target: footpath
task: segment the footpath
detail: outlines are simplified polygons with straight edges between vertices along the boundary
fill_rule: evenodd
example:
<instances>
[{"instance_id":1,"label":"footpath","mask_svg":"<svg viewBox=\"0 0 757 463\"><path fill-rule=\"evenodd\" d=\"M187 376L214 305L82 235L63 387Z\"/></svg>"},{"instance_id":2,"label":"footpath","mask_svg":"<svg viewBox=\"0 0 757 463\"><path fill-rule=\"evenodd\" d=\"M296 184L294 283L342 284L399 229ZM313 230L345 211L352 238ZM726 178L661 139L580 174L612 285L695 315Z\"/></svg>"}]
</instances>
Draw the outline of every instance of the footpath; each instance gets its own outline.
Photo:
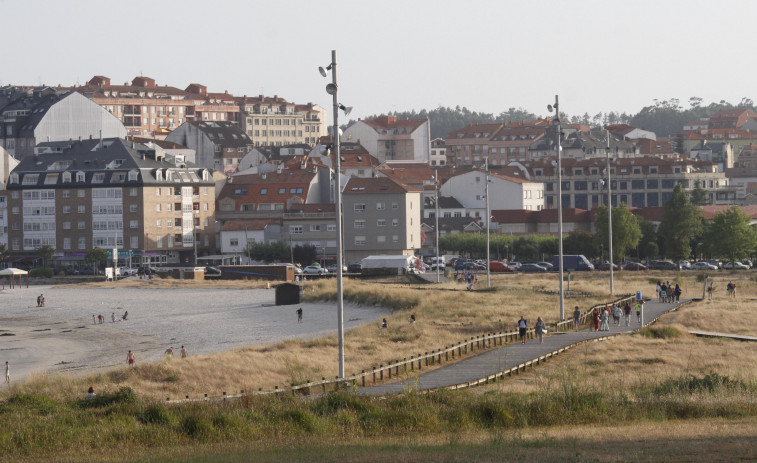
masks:
<instances>
[{"instance_id":1,"label":"footpath","mask_svg":"<svg viewBox=\"0 0 757 463\"><path fill-rule=\"evenodd\" d=\"M584 342L606 338L634 331L653 323L663 314L670 311L691 300L682 298L680 302L662 303L655 301L644 302L643 320L640 324L634 311L631 316L630 325L626 326L623 316L619 327L614 325L610 320L610 331L590 331L586 324L581 330L555 333L550 333L544 337L544 342L540 343L538 339L529 339L525 345L517 341L432 371L419 374L399 382L389 383L358 389L358 394L372 396L383 396L405 392L411 390L430 390L444 388L451 388L479 382L483 379L531 362L536 365L538 359L550 356ZM529 320L529 328L533 328L535 321Z\"/></svg>"}]
</instances>

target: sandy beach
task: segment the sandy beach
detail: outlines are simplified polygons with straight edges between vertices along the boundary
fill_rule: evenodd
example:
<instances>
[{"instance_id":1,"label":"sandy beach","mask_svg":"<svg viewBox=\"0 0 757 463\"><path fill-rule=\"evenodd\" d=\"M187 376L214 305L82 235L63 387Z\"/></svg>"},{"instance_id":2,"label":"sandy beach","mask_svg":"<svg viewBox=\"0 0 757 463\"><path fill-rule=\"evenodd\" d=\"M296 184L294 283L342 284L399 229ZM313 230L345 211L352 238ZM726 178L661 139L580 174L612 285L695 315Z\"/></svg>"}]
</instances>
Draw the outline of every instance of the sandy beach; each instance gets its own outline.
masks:
<instances>
[{"instance_id":1,"label":"sandy beach","mask_svg":"<svg viewBox=\"0 0 757 463\"><path fill-rule=\"evenodd\" d=\"M20 381L35 373L52 372L84 374L126 365L127 350L135 351L137 362L160 360L166 347L173 346L177 355L181 345L186 346L191 355L211 353L251 345L267 344L287 339L318 337L336 332L337 316L336 303L305 303L297 305L274 306L275 293L273 289L162 288L120 287L118 283L111 286L96 288L76 286L34 286L0 290L0 363L11 362L11 381ZM344 324L346 330L365 323L375 322L387 313L386 309L345 304ZM127 321L110 322L113 312L119 320L125 311L129 313ZM36 297L43 293L46 301L45 307L36 307ZM296 310L303 307L303 323L297 323ZM103 324L93 322L93 317L101 314L106 318Z\"/></svg>"}]
</instances>

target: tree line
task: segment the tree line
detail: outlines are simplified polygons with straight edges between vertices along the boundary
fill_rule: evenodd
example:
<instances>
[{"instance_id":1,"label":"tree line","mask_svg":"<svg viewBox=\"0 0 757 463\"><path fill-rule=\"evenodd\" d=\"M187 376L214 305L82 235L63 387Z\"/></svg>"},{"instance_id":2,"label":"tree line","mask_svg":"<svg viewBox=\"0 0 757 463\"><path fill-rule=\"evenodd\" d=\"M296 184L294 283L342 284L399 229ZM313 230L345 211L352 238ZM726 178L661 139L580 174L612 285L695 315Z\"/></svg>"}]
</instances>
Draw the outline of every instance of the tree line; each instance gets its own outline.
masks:
<instances>
[{"instance_id":1,"label":"tree line","mask_svg":"<svg viewBox=\"0 0 757 463\"><path fill-rule=\"evenodd\" d=\"M612 208L613 261L617 264L628 259L649 260L665 258L677 261L701 257L718 257L734 261L757 255L757 228L750 226L751 218L735 206L707 221L702 215L701 210L678 184L670 201L665 206L663 216L659 226L632 214L624 204ZM551 260L552 255L558 254L558 237L550 235L529 235L517 236L496 234L490 236L490 256L492 260L506 259L528 261ZM596 234L578 229L565 234L563 240L563 254L582 254L589 258L608 259L609 228L608 223L608 209L602 205L595 217ZM486 256L486 240L484 234L452 234L440 238L439 247L447 253L457 253L471 257L482 258Z\"/></svg>"},{"instance_id":2,"label":"tree line","mask_svg":"<svg viewBox=\"0 0 757 463\"><path fill-rule=\"evenodd\" d=\"M616 124L626 124L655 132L660 138L673 137L681 134L683 126L687 123L710 117L718 111L725 109L755 109L753 100L745 97L736 105L723 100L705 106L701 97L691 97L688 101L689 108L684 108L679 99L653 100L653 104L645 106L636 114L620 113L615 111L601 112L594 114L573 115L562 113L563 118L574 124L582 124L595 127ZM429 118L431 138L447 138L449 133L471 124L505 123L536 120L539 116L521 107L513 107L498 114L472 111L465 107L457 106L453 108L440 106L431 110L394 111L387 114L404 119ZM342 128L345 129L357 121L351 120ZM381 115L370 115L365 119L373 119Z\"/></svg>"}]
</instances>

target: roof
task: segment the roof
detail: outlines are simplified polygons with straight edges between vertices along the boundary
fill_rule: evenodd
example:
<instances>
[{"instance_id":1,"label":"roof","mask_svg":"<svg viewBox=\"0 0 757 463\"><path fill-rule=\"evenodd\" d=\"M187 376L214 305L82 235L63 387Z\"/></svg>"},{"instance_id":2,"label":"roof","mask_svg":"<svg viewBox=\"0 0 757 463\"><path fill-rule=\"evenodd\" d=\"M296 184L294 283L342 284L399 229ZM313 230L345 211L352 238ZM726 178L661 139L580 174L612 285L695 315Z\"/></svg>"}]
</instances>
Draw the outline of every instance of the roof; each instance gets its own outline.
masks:
<instances>
[{"instance_id":1,"label":"roof","mask_svg":"<svg viewBox=\"0 0 757 463\"><path fill-rule=\"evenodd\" d=\"M428 122L428 118L416 119L411 119L407 118L398 120L396 116L386 115L384 116L380 116L374 119L368 119L360 121L377 131L382 129L386 130L395 129L405 129L409 132L412 132L422 125Z\"/></svg>"},{"instance_id":2,"label":"roof","mask_svg":"<svg viewBox=\"0 0 757 463\"><path fill-rule=\"evenodd\" d=\"M280 220L266 219L255 219L253 220L229 220L224 223L221 228L221 231L257 231L264 230L268 225L280 223Z\"/></svg>"},{"instance_id":3,"label":"roof","mask_svg":"<svg viewBox=\"0 0 757 463\"><path fill-rule=\"evenodd\" d=\"M392 194L401 193L420 192L421 190L398 182L388 177L364 178L353 177L349 179L343 190L343 194Z\"/></svg>"},{"instance_id":4,"label":"roof","mask_svg":"<svg viewBox=\"0 0 757 463\"><path fill-rule=\"evenodd\" d=\"M135 142L142 144L152 143L159 147L163 149L190 149L183 145L169 141L154 138L140 137L135 136L130 138Z\"/></svg>"},{"instance_id":5,"label":"roof","mask_svg":"<svg viewBox=\"0 0 757 463\"><path fill-rule=\"evenodd\" d=\"M225 148L243 147L252 146L253 142L249 137L239 126L232 122L228 121L190 121L185 123L192 125L205 134L215 144L220 145Z\"/></svg>"},{"instance_id":6,"label":"roof","mask_svg":"<svg viewBox=\"0 0 757 463\"><path fill-rule=\"evenodd\" d=\"M232 199L237 204L286 203L295 198L302 203L306 202L312 181L317 174L310 170L299 169L295 170L281 169L281 173L276 171L257 174L240 174L230 177L232 182L227 182L221 189L216 200Z\"/></svg>"},{"instance_id":7,"label":"roof","mask_svg":"<svg viewBox=\"0 0 757 463\"><path fill-rule=\"evenodd\" d=\"M499 129L503 127L503 124L500 123L496 124L470 124L467 126L457 130L452 131L447 135L446 144L450 144L450 142L459 139L482 139L487 140L493 136Z\"/></svg>"}]
</instances>

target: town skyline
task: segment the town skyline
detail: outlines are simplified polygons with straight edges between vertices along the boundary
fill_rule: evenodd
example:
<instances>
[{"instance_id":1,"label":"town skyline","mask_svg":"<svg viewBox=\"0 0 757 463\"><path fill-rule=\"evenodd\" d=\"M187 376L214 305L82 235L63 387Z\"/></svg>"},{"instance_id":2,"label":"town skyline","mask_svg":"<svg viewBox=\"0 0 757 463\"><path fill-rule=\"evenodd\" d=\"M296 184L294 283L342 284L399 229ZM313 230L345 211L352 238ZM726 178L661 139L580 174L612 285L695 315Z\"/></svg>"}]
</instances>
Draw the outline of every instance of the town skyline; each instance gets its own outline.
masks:
<instances>
[{"instance_id":1,"label":"town skyline","mask_svg":"<svg viewBox=\"0 0 757 463\"><path fill-rule=\"evenodd\" d=\"M8 36L24 37L24 47L5 47L0 53L4 69L0 85L83 85L94 75L104 75L120 83L140 75L149 76L159 84L183 88L191 83L205 84L210 91L252 96L279 96L296 103L314 102L328 109L332 104L316 67L328 65L331 50L336 48L341 102L355 108L350 117L355 119L383 113L462 106L472 111L497 114L512 107L547 116L546 106L559 94L562 110L572 116L602 112L635 113L658 100L679 99L684 107L690 97L702 97L704 105L722 100L734 103L753 96L749 77L752 64L740 61L742 44L748 41L749 28L733 25L733 17L755 17L757 4L735 0L714 11L704 1L655 3L641 0L631 10L590 0L569 5L549 0L535 5L478 2L463 7L452 1L403 3L390 1L379 8L356 8L347 2L269 4L229 1L211 6L191 0L181 4L134 2L128 9L83 0L70 2L0 2L6 17L20 19L5 25ZM33 18L36 31L55 31L54 43L46 33L31 34L23 18ZM704 65L715 55L721 65ZM218 21L199 22L198 19L220 16ZM222 37L235 37L231 47Z\"/></svg>"}]
</instances>

